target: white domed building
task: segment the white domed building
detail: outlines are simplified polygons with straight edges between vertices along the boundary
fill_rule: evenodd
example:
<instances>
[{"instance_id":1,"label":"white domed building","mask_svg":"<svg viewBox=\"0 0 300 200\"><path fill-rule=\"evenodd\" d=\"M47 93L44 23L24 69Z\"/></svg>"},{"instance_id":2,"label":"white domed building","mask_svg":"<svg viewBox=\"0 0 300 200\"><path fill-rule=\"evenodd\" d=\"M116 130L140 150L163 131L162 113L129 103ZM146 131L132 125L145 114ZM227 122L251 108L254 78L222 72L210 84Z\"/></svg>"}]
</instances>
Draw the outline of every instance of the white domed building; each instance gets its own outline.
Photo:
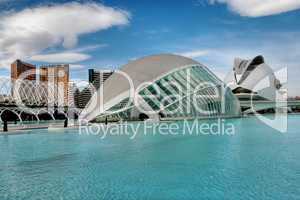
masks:
<instances>
[{"instance_id":1,"label":"white domed building","mask_svg":"<svg viewBox=\"0 0 300 200\"><path fill-rule=\"evenodd\" d=\"M79 119L87 121L96 121L100 122L107 121L120 121L154 119L157 120L170 120L192 118L233 117L240 115L240 108L239 101L229 88L224 87L223 82L205 66L189 58L170 54L161 54L146 57L130 62L118 70L108 79L104 83L98 92L94 94L87 106L82 112Z\"/></svg>"}]
</instances>

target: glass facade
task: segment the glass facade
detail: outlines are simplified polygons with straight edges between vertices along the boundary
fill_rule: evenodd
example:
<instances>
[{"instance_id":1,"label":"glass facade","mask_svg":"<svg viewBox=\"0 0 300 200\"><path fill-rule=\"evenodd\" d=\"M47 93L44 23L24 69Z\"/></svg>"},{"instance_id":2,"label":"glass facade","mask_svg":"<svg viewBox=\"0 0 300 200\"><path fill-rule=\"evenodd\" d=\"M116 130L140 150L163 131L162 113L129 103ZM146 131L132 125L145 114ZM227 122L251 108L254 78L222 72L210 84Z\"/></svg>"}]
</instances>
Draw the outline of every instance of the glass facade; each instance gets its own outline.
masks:
<instances>
[{"instance_id":1,"label":"glass facade","mask_svg":"<svg viewBox=\"0 0 300 200\"><path fill-rule=\"evenodd\" d=\"M230 89L225 87L222 81L221 81L212 73L206 68L202 66L190 66L173 71L161 77L160 77L151 84L137 91L139 97L142 97L138 104L128 98L124 99L114 106L109 109L107 113L99 116L96 121L102 121L107 120L111 121L128 120L139 120L141 114L151 117L156 116L161 119L201 118L222 117L232 117L240 115L240 109L239 102Z\"/></svg>"}]
</instances>

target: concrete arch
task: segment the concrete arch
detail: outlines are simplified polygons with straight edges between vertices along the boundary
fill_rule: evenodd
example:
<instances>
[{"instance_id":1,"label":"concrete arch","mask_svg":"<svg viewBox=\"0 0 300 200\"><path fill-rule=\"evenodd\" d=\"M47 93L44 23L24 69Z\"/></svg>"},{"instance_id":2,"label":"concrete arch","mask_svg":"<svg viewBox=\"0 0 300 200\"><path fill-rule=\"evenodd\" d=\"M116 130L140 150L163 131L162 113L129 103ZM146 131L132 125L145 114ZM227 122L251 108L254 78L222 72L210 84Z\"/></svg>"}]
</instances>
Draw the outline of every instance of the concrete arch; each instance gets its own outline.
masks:
<instances>
[{"instance_id":1,"label":"concrete arch","mask_svg":"<svg viewBox=\"0 0 300 200\"><path fill-rule=\"evenodd\" d=\"M33 115L34 117L35 115L36 120L39 121L40 121L40 120L37 114L31 111L27 111L23 110L22 112L21 110L20 116L22 119L22 114L24 113Z\"/></svg>"},{"instance_id":2,"label":"concrete arch","mask_svg":"<svg viewBox=\"0 0 300 200\"><path fill-rule=\"evenodd\" d=\"M3 121L2 118L3 113L7 111L11 112L16 115L20 122L23 122L22 117L21 119L20 113L17 112L17 109L13 109L5 108L3 109L1 109L0 113L0 117L1 121Z\"/></svg>"},{"instance_id":3,"label":"concrete arch","mask_svg":"<svg viewBox=\"0 0 300 200\"><path fill-rule=\"evenodd\" d=\"M68 114L64 112L58 110L57 109L56 114L62 115L66 118L64 119L68 119Z\"/></svg>"},{"instance_id":4,"label":"concrete arch","mask_svg":"<svg viewBox=\"0 0 300 200\"><path fill-rule=\"evenodd\" d=\"M52 112L50 112L46 110L42 109L43 110L39 110L37 113L37 117L38 116L42 114L47 114L53 119L51 120L55 120L55 118ZM39 118L40 120L40 117Z\"/></svg>"},{"instance_id":5,"label":"concrete arch","mask_svg":"<svg viewBox=\"0 0 300 200\"><path fill-rule=\"evenodd\" d=\"M82 111L83 110L75 107L69 107L68 110L68 118L73 118L74 116L74 119L78 119L80 115L80 114Z\"/></svg>"}]
</instances>

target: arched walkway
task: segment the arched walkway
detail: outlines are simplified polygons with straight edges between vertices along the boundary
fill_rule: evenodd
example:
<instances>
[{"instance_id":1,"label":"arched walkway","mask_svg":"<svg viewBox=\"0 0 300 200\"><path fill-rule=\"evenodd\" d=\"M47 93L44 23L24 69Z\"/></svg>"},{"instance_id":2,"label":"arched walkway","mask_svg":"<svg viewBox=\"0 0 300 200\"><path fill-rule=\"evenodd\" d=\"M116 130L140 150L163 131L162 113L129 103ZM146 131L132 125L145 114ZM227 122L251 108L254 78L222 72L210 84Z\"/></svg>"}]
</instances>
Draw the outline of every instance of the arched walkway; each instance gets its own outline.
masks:
<instances>
[{"instance_id":1,"label":"arched walkway","mask_svg":"<svg viewBox=\"0 0 300 200\"><path fill-rule=\"evenodd\" d=\"M56 110L54 116L56 120L63 120L67 118L68 118L68 117L67 113L60 111Z\"/></svg>"},{"instance_id":2,"label":"arched walkway","mask_svg":"<svg viewBox=\"0 0 300 200\"><path fill-rule=\"evenodd\" d=\"M32 121L37 120L35 121L40 121L38 115L33 112L29 111L23 111L20 113L20 117L21 117L23 121Z\"/></svg>"},{"instance_id":3,"label":"arched walkway","mask_svg":"<svg viewBox=\"0 0 300 200\"><path fill-rule=\"evenodd\" d=\"M150 118L149 117L149 116L143 113L139 114L139 120L144 121Z\"/></svg>"},{"instance_id":4,"label":"arched walkway","mask_svg":"<svg viewBox=\"0 0 300 200\"><path fill-rule=\"evenodd\" d=\"M55 120L54 116L52 116L54 115L48 112L39 112L38 114L38 118L41 120Z\"/></svg>"},{"instance_id":5,"label":"arched walkway","mask_svg":"<svg viewBox=\"0 0 300 200\"><path fill-rule=\"evenodd\" d=\"M30 121L51 120L63 120L70 117L75 120L77 115L77 118L81 110L75 109L70 108L68 112L69 113L66 113L61 110L53 111L54 110L49 110L42 108L33 108L23 107L25 108L19 107L0 107L0 123L4 120L9 121L19 121L21 122L26 121Z\"/></svg>"},{"instance_id":6,"label":"arched walkway","mask_svg":"<svg viewBox=\"0 0 300 200\"><path fill-rule=\"evenodd\" d=\"M4 121L18 121L22 122L21 113L18 109L12 108L13 109L5 108L0 108L0 120L2 121L6 120Z\"/></svg>"}]
</instances>

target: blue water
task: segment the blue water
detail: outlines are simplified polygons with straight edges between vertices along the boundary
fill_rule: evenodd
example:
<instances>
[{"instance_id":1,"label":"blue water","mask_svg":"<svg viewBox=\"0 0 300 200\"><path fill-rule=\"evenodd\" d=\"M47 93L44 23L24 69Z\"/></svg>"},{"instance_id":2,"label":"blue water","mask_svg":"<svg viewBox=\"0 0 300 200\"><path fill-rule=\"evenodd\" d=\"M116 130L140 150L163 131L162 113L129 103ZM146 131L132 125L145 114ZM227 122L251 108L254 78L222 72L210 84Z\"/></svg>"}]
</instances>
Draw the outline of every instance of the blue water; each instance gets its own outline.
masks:
<instances>
[{"instance_id":1,"label":"blue water","mask_svg":"<svg viewBox=\"0 0 300 200\"><path fill-rule=\"evenodd\" d=\"M0 136L0 200L27 199L52 200L85 200L118 199L122 200L149 199L153 200L216 199L273 199L284 200L300 199L300 116L289 116L289 128L288 133L282 134L266 126L254 118L235 119L227 120L226 123L233 123L237 129L234 136L206 135L146 135L139 133L135 139L131 140L126 136L109 136L102 141L99 136L87 135L79 135L77 130L69 130L49 132L45 130L35 130L31 132L37 134L25 134L5 136ZM183 122L177 122L181 126Z\"/></svg>"}]
</instances>

